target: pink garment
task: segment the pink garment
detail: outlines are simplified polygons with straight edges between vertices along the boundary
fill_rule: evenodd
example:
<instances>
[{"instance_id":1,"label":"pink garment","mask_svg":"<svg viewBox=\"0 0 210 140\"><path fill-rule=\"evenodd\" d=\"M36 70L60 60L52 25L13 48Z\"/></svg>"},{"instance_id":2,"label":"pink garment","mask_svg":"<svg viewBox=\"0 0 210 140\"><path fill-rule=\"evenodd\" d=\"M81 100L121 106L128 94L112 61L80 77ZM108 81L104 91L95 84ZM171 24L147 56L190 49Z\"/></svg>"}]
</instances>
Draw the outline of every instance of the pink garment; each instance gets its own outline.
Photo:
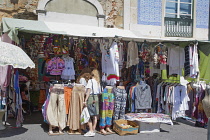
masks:
<instances>
[{"instance_id":1,"label":"pink garment","mask_svg":"<svg viewBox=\"0 0 210 140\"><path fill-rule=\"evenodd\" d=\"M6 91L6 86L7 88L10 83L12 68L12 66L0 66L0 85L2 90L5 91Z\"/></svg>"},{"instance_id":2,"label":"pink garment","mask_svg":"<svg viewBox=\"0 0 210 140\"><path fill-rule=\"evenodd\" d=\"M48 73L49 71L51 75L61 75L64 68L65 68L65 64L64 60L58 57L56 57L52 58L48 63L47 70Z\"/></svg>"}]
</instances>

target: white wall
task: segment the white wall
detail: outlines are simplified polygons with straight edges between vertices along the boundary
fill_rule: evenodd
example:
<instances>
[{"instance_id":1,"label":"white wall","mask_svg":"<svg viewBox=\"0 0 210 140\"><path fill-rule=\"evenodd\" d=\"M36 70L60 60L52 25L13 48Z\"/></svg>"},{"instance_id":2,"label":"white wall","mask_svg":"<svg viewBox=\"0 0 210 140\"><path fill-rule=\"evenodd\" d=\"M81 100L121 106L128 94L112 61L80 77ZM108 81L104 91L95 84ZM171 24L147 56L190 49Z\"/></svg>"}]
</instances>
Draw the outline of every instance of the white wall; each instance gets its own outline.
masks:
<instances>
[{"instance_id":1,"label":"white wall","mask_svg":"<svg viewBox=\"0 0 210 140\"><path fill-rule=\"evenodd\" d=\"M53 12L47 12L45 16L45 14L38 14L38 18L41 22L42 21L57 22L66 23L78 24L94 26L98 26L98 21L97 17L95 17L83 15L68 14Z\"/></svg>"}]
</instances>

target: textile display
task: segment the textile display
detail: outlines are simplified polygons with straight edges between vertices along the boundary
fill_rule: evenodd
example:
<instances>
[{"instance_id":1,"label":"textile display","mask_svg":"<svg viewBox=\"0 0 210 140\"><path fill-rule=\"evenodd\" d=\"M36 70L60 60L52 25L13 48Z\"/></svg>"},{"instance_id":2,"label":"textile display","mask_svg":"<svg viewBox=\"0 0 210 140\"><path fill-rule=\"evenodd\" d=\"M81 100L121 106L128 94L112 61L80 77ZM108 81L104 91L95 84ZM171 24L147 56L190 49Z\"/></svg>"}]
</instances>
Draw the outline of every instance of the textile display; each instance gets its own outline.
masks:
<instances>
[{"instance_id":1,"label":"textile display","mask_svg":"<svg viewBox=\"0 0 210 140\"><path fill-rule=\"evenodd\" d=\"M124 119L125 119L125 111L126 107L127 95L126 90L124 89L115 88L113 92L114 92L114 99L115 97L114 102L114 109L113 120Z\"/></svg>"},{"instance_id":2,"label":"textile display","mask_svg":"<svg viewBox=\"0 0 210 140\"><path fill-rule=\"evenodd\" d=\"M66 112L65 108L64 93L64 89L63 85L57 84L55 84L50 90L50 99L47 110L47 120L48 120L50 125L60 127L62 129L64 129L66 126Z\"/></svg>"},{"instance_id":3,"label":"textile display","mask_svg":"<svg viewBox=\"0 0 210 140\"><path fill-rule=\"evenodd\" d=\"M164 123L168 124L173 125L173 123L169 115L156 113L129 113L125 115L126 120L134 121L138 121L152 123Z\"/></svg>"},{"instance_id":4,"label":"textile display","mask_svg":"<svg viewBox=\"0 0 210 140\"><path fill-rule=\"evenodd\" d=\"M69 110L71 102L72 92L72 88L68 87L64 87L64 96L66 108L66 114L69 114Z\"/></svg>"},{"instance_id":5,"label":"textile display","mask_svg":"<svg viewBox=\"0 0 210 140\"><path fill-rule=\"evenodd\" d=\"M114 99L113 88L108 88L106 87L103 92L102 94L101 101L102 99L101 106L101 111L100 115L101 115L100 119L100 123L99 125L101 129L104 129L106 127L110 127L112 124L112 119L114 108Z\"/></svg>"},{"instance_id":6,"label":"textile display","mask_svg":"<svg viewBox=\"0 0 210 140\"><path fill-rule=\"evenodd\" d=\"M67 126L69 126L69 129L72 130L84 129L84 127L85 126L81 125L80 121L80 117L83 109L83 105L85 90L86 90L84 86L82 85L76 85L73 87L71 101L69 102L71 102L69 110L69 115L67 123Z\"/></svg>"}]
</instances>

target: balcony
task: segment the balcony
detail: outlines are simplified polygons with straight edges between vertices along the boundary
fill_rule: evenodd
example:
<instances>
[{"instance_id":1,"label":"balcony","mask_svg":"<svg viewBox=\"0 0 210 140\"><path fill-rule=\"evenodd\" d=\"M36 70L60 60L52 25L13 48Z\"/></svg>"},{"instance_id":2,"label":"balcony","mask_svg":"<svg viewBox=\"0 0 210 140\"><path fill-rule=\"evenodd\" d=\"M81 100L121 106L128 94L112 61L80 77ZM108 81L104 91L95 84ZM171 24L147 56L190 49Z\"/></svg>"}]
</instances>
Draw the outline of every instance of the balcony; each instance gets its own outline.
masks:
<instances>
[{"instance_id":1,"label":"balcony","mask_svg":"<svg viewBox=\"0 0 210 140\"><path fill-rule=\"evenodd\" d=\"M193 19L189 19L173 18L165 17L165 36L168 37L184 37L189 38L193 37Z\"/></svg>"}]
</instances>

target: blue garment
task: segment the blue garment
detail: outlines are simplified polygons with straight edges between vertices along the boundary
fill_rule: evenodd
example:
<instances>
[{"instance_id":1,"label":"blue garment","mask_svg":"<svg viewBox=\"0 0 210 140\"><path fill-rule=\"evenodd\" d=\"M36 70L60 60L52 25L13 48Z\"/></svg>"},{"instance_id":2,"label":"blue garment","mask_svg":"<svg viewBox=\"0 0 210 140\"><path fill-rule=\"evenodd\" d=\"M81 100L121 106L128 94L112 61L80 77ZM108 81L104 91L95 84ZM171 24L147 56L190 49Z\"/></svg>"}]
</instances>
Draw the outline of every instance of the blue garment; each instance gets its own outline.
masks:
<instances>
[{"instance_id":1,"label":"blue garment","mask_svg":"<svg viewBox=\"0 0 210 140\"><path fill-rule=\"evenodd\" d=\"M16 108L18 109L20 104L22 104L21 95L20 94L19 81L19 73L17 69L14 76L14 87L16 95Z\"/></svg>"},{"instance_id":2,"label":"blue garment","mask_svg":"<svg viewBox=\"0 0 210 140\"><path fill-rule=\"evenodd\" d=\"M136 88L137 87L135 87L132 93L132 99L131 112L134 113L135 111L135 97L136 99L134 92L135 94Z\"/></svg>"}]
</instances>

